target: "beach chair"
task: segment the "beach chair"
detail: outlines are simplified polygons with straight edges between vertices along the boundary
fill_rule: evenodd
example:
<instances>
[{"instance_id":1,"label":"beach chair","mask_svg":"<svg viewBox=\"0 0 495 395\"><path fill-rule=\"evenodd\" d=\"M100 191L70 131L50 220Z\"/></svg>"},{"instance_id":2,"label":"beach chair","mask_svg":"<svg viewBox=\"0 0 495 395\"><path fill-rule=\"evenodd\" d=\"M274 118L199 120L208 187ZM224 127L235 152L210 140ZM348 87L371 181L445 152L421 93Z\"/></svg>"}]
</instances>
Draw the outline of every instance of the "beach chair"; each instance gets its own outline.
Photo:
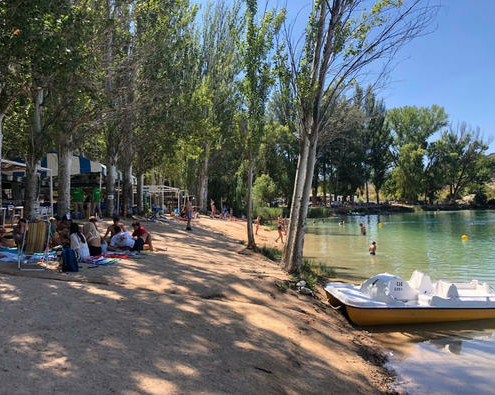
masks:
<instances>
[{"instance_id":1,"label":"beach chair","mask_svg":"<svg viewBox=\"0 0 495 395\"><path fill-rule=\"evenodd\" d=\"M24 233L21 245L18 249L18 269L25 271L40 271L45 270L48 259L50 235L50 222L46 221L38 221L40 222L30 223L26 232ZM25 264L30 266L27 268L21 268ZM39 264L44 264L44 267L40 267ZM31 266L35 264L35 268Z\"/></svg>"}]
</instances>

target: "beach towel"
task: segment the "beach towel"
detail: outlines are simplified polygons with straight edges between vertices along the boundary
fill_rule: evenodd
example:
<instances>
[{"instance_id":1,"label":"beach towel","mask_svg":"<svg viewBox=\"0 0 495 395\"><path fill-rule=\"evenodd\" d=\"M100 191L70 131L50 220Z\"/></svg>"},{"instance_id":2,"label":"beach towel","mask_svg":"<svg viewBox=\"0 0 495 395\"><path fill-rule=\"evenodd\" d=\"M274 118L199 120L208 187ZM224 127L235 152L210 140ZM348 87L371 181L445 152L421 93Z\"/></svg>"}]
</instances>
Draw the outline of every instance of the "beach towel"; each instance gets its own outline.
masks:
<instances>
[{"instance_id":1,"label":"beach towel","mask_svg":"<svg viewBox=\"0 0 495 395\"><path fill-rule=\"evenodd\" d=\"M2 255L5 255L2 257L0 257L0 261L3 262L17 262L18 258L18 256L17 252L13 253L13 252L2 251Z\"/></svg>"},{"instance_id":2,"label":"beach towel","mask_svg":"<svg viewBox=\"0 0 495 395\"><path fill-rule=\"evenodd\" d=\"M92 259L86 260L87 263L91 265L100 266L107 266L120 262L120 258L109 258L103 257L99 256L101 257L95 257Z\"/></svg>"}]
</instances>

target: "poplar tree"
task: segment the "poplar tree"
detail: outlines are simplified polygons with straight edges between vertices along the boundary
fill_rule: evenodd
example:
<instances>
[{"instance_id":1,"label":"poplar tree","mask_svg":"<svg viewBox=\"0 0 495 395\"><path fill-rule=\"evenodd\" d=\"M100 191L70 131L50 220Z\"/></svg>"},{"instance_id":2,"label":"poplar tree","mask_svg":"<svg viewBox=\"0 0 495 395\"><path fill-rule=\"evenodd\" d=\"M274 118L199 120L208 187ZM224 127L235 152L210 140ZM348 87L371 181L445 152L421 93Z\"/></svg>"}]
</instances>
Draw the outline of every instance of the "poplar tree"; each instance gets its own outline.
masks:
<instances>
[{"instance_id":1,"label":"poplar tree","mask_svg":"<svg viewBox=\"0 0 495 395\"><path fill-rule=\"evenodd\" d=\"M387 65L399 47L421 33L430 23L433 17L432 8L423 5L421 1L384 0L376 1L370 9L366 10L366 2L362 0L315 0L309 19L302 54L294 44L288 39L292 81L291 84L295 97L298 122L298 134L300 141L299 157L291 208L289 233L283 250L282 265L287 271L298 271L301 267L307 212L314 170L319 135L325 127L325 119L329 119L329 110L334 104L362 74L367 65L382 59Z\"/></svg>"}]
</instances>

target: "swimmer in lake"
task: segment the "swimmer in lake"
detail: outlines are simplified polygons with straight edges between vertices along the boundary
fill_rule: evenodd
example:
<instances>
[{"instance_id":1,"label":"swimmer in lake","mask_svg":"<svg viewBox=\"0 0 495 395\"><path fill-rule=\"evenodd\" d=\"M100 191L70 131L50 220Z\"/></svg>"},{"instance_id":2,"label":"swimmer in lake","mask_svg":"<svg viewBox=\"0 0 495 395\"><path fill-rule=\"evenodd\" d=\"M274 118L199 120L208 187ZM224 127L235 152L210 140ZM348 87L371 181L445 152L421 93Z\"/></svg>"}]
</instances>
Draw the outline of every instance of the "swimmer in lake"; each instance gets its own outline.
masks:
<instances>
[{"instance_id":1,"label":"swimmer in lake","mask_svg":"<svg viewBox=\"0 0 495 395\"><path fill-rule=\"evenodd\" d=\"M364 224L362 223L359 224L361 231L361 235L366 235L366 228Z\"/></svg>"},{"instance_id":2,"label":"swimmer in lake","mask_svg":"<svg viewBox=\"0 0 495 395\"><path fill-rule=\"evenodd\" d=\"M369 251L370 255L376 255L376 243L374 240L369 247Z\"/></svg>"}]
</instances>

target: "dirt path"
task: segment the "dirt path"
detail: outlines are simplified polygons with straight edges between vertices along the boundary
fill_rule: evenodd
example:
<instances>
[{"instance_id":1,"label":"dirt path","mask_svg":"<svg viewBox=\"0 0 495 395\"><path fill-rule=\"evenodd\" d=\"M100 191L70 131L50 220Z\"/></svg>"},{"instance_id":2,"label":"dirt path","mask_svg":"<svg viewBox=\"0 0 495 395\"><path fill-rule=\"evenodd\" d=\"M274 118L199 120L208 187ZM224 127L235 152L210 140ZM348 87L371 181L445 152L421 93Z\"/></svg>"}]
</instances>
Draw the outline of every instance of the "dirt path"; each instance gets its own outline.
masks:
<instances>
[{"instance_id":1,"label":"dirt path","mask_svg":"<svg viewBox=\"0 0 495 395\"><path fill-rule=\"evenodd\" d=\"M143 224L155 237L157 247L168 250L136 259L122 261L116 265L91 269L84 265L80 273L67 274L54 271L19 273L13 264L0 262L0 393L151 393L159 394L196 392L207 393L378 393L386 390L391 377L375 363L383 359L366 333L352 328L341 316L328 309L326 303L291 291L279 293L274 281L287 277L275 264L259 255L239 254L245 224L202 218L193 224L194 232L186 232L184 223L172 221L168 224ZM271 237L271 232L263 232L260 236Z\"/></svg>"}]
</instances>

